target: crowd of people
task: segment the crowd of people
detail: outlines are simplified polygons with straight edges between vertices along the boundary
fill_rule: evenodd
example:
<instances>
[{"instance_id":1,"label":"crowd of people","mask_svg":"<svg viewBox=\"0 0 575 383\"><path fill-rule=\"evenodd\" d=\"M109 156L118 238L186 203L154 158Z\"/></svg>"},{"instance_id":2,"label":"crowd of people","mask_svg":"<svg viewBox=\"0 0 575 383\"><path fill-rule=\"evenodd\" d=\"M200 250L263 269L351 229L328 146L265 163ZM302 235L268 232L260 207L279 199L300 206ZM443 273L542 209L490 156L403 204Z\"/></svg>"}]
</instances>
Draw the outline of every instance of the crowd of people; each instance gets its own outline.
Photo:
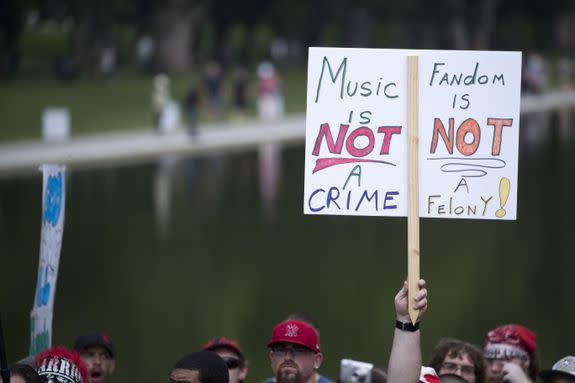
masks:
<instances>
[{"instance_id":1,"label":"crowd of people","mask_svg":"<svg viewBox=\"0 0 575 383\"><path fill-rule=\"evenodd\" d=\"M425 280L419 280L419 292L413 296L413 309L419 311L418 321L414 324L410 320L408 306L408 287L406 281L395 297L396 322L389 361L387 368L373 368L366 377L359 369L338 377L338 383L531 383L539 378L545 383L575 383L575 356L566 356L556 362L551 368L540 371L536 343L536 334L526 327L516 324L506 324L488 332L482 349L475 345L458 339L441 339L433 350L428 366L422 366L421 339L419 322L428 305ZM77 338L71 350L60 345L43 351L32 360L22 361L10 367L10 383L106 383L116 368L116 348L108 336L100 331L90 331ZM324 359L318 325L308 316L301 313L294 313L274 326L267 346L272 374L263 383L332 383L331 379L319 373ZM180 357L166 374L172 383L242 383L247 380L249 364L245 354L237 341L226 337L211 338L201 349Z\"/></svg>"},{"instance_id":2,"label":"crowd of people","mask_svg":"<svg viewBox=\"0 0 575 383\"><path fill-rule=\"evenodd\" d=\"M221 120L224 109L229 108L231 120L240 121L247 116L251 98L256 99L256 105L259 118L263 121L274 121L283 116L284 106L280 78L273 64L266 61L259 64L257 68L257 79L254 92L249 91L250 76L246 68L238 64L231 72L230 80L229 105L225 106L224 71L218 61L210 61L206 65L202 78L190 86L184 98L179 102L171 96L170 79L166 74L160 73L154 77L151 96L151 104L154 128L159 133L167 133L178 128L180 124L180 109L184 110L188 134L195 139L198 132L198 121L200 112L204 112L209 120Z\"/></svg>"}]
</instances>

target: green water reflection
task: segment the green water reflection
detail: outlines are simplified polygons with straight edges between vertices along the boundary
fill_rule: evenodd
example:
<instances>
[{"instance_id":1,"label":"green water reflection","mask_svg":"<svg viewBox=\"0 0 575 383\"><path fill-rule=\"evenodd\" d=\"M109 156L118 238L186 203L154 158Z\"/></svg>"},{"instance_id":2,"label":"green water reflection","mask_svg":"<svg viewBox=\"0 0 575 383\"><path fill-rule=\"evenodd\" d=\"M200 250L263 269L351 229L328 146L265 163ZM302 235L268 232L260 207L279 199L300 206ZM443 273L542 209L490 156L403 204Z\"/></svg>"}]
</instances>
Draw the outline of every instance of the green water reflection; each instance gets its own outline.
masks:
<instances>
[{"instance_id":1,"label":"green water reflection","mask_svg":"<svg viewBox=\"0 0 575 383\"><path fill-rule=\"evenodd\" d=\"M170 226L161 231L155 212L159 164L150 164L95 171L72 171L69 176L66 221L54 319L54 343L71 345L76 334L87 328L106 328L119 349L118 370L111 382L165 382L171 365L180 355L199 348L210 336L224 335L239 339L251 361L248 381L260 381L270 372L265 345L274 323L293 310L308 310L319 320L326 360L322 371L334 378L342 356L386 364L393 330L392 299L406 272L406 219L396 218L309 216L302 215L303 175L303 148L284 148L277 218L272 224L263 218L258 185L257 156L255 152L180 162L161 177L172 180L170 215L162 218ZM575 151L572 144L560 145L557 137L534 154L521 148L518 222L450 220L423 220L421 224L422 274L430 285L430 309L422 324L425 356L441 336L460 337L479 344L487 329L506 322L519 322L536 330L543 365L573 352L575 334L570 328L575 316L573 293L574 255L569 239L573 235L575 210L572 203ZM32 303L39 249L41 202L41 176L0 180L0 244L2 279L0 294L10 360L20 357L28 350L29 311Z\"/></svg>"}]
</instances>

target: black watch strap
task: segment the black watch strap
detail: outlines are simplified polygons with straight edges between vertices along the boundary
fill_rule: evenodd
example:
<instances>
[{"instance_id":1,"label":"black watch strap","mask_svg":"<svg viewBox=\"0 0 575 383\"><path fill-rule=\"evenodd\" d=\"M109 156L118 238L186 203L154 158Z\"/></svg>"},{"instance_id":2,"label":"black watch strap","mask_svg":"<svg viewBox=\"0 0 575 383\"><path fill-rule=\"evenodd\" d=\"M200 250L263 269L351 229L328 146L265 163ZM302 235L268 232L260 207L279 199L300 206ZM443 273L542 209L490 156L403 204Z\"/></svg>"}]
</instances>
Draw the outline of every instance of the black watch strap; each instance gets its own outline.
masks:
<instances>
[{"instance_id":1,"label":"black watch strap","mask_svg":"<svg viewBox=\"0 0 575 383\"><path fill-rule=\"evenodd\" d=\"M413 324L410 322L405 323L398 320L396 320L396 328L403 331L414 332L420 329L420 322L415 322L417 323Z\"/></svg>"}]
</instances>

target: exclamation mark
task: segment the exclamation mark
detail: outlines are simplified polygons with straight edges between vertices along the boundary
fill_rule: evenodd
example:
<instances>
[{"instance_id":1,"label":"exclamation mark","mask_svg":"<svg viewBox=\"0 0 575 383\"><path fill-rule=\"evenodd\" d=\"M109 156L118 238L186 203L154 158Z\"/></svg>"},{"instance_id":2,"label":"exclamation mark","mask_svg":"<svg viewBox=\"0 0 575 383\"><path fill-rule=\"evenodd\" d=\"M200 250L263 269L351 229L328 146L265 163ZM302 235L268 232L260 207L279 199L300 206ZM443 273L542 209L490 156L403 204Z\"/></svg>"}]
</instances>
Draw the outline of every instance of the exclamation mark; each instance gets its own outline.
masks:
<instances>
[{"instance_id":1,"label":"exclamation mark","mask_svg":"<svg viewBox=\"0 0 575 383\"><path fill-rule=\"evenodd\" d=\"M506 214L506 210L503 208L507 202L508 196L509 196L510 186L510 181L509 179L504 177L500 181L499 190L500 204L501 208L497 210L495 214L497 218L503 218Z\"/></svg>"}]
</instances>

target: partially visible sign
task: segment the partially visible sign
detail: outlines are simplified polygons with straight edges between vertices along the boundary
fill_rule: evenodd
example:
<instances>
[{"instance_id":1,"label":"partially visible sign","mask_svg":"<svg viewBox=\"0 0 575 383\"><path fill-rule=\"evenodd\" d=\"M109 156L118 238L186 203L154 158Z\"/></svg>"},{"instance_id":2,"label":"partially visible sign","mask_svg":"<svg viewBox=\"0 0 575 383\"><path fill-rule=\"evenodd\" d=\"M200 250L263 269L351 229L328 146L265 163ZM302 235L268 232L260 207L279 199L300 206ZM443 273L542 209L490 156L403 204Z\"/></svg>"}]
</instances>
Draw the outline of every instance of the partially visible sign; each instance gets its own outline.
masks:
<instances>
[{"instance_id":1,"label":"partially visible sign","mask_svg":"<svg viewBox=\"0 0 575 383\"><path fill-rule=\"evenodd\" d=\"M65 167L58 165L43 165L43 199L40 253L37 284L34 297L33 308L31 314L31 355L36 354L51 343L51 332L52 316L55 297L55 293L64 225L65 203Z\"/></svg>"},{"instance_id":2,"label":"partially visible sign","mask_svg":"<svg viewBox=\"0 0 575 383\"><path fill-rule=\"evenodd\" d=\"M56 142L60 141L64 141L68 139L70 135L70 116L68 108L51 108L46 108L43 113L42 120L42 132L43 138L47 141L52 141Z\"/></svg>"},{"instance_id":3,"label":"partially visible sign","mask_svg":"<svg viewBox=\"0 0 575 383\"><path fill-rule=\"evenodd\" d=\"M52 338L52 327L53 309L51 308L46 307L42 308L37 308L32 310L31 315L31 334L30 355L35 355L50 347Z\"/></svg>"},{"instance_id":4,"label":"partially visible sign","mask_svg":"<svg viewBox=\"0 0 575 383\"><path fill-rule=\"evenodd\" d=\"M384 216L407 216L407 186L408 163L407 153L407 56L419 56L419 209L421 217L483 219L516 219L521 63L521 52L396 50L376 49L310 48L308 70L306 128L304 212L310 214Z\"/></svg>"}]
</instances>

